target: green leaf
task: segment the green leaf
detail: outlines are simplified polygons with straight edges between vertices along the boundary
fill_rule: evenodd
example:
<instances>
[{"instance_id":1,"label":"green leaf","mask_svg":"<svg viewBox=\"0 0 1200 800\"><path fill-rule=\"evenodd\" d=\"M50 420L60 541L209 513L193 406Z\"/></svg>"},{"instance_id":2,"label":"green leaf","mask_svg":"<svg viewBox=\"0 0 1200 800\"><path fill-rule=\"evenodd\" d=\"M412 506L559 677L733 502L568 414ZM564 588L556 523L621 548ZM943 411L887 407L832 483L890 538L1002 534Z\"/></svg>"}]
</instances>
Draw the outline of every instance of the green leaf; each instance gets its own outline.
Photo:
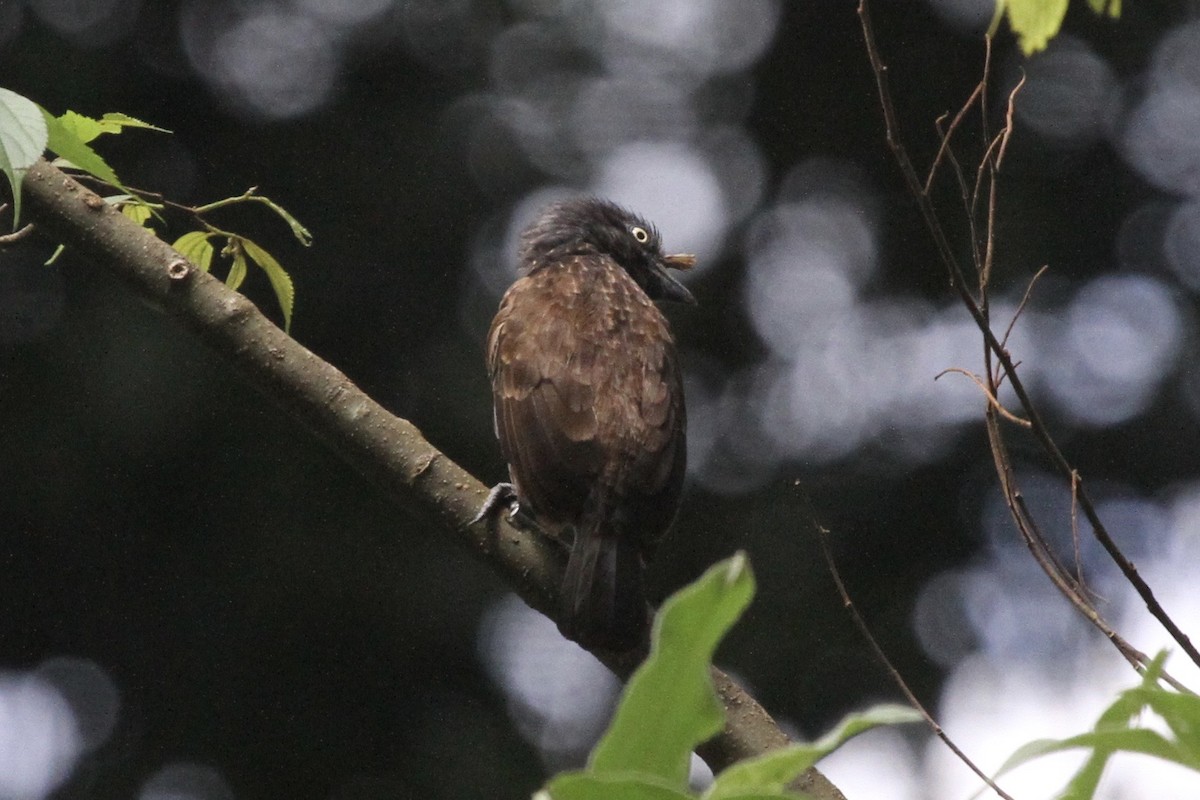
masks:
<instances>
[{"instance_id":1,"label":"green leaf","mask_svg":"<svg viewBox=\"0 0 1200 800\"><path fill-rule=\"evenodd\" d=\"M149 227L148 222L151 217L165 223L165 221L159 212L164 206L159 203L152 203L137 195L127 194L118 194L104 197L107 203L118 206L124 214L140 224ZM135 208L139 211L130 211Z\"/></svg>"},{"instance_id":2,"label":"green leaf","mask_svg":"<svg viewBox=\"0 0 1200 800\"><path fill-rule=\"evenodd\" d=\"M1058 33L1067 10L1069 0L997 0L997 15L993 20L989 35L994 35L1001 11L1005 14L1023 52L1027 56L1043 50ZM1112 18L1119 18L1121 11L1121 0L1088 0L1089 7L1098 15L1107 15Z\"/></svg>"},{"instance_id":3,"label":"green leaf","mask_svg":"<svg viewBox=\"0 0 1200 800\"><path fill-rule=\"evenodd\" d=\"M100 122L94 119L70 110L69 110L57 118L64 129L72 133L80 142L85 143L89 142L104 132Z\"/></svg>"},{"instance_id":4,"label":"green leaf","mask_svg":"<svg viewBox=\"0 0 1200 800\"><path fill-rule=\"evenodd\" d=\"M598 775L580 772L562 774L549 782L544 790L535 795L535 799L551 800L693 800L693 796L685 792L640 776L613 774Z\"/></svg>"},{"instance_id":5,"label":"green leaf","mask_svg":"<svg viewBox=\"0 0 1200 800\"><path fill-rule=\"evenodd\" d=\"M1088 0L1088 3L1094 13L1098 15L1102 15L1106 14L1112 18L1119 18L1121 11L1121 0Z\"/></svg>"},{"instance_id":6,"label":"green leaf","mask_svg":"<svg viewBox=\"0 0 1200 800\"><path fill-rule=\"evenodd\" d=\"M1151 709L1162 718L1175 736L1180 750L1200 762L1200 697L1158 687L1143 687L1125 692L1141 706Z\"/></svg>"},{"instance_id":7,"label":"green leaf","mask_svg":"<svg viewBox=\"0 0 1200 800\"><path fill-rule=\"evenodd\" d=\"M202 231L191 231L180 236L172 245L174 249L205 272L209 271L214 254L214 249L212 244L209 240L213 234Z\"/></svg>"},{"instance_id":8,"label":"green leaf","mask_svg":"<svg viewBox=\"0 0 1200 800\"><path fill-rule=\"evenodd\" d=\"M1197 745L1197 732L1200 728L1200 698L1158 686L1166 654L1161 651L1146 669L1139 687L1121 692L1113 703L1103 711L1094 729L1090 732L1060 740L1048 739L1031 742L1018 749L1002 766L997 777L1035 758L1068 749L1089 748L1092 752L1058 797L1062 800L1092 800L1110 756L1117 752L1130 752L1153 756L1200 772L1200 749ZM1130 723L1138 719L1148 708L1158 713L1179 740L1175 742L1155 730L1130 727Z\"/></svg>"},{"instance_id":9,"label":"green leaf","mask_svg":"<svg viewBox=\"0 0 1200 800\"><path fill-rule=\"evenodd\" d=\"M997 775L1003 774L1037 757L1070 749L1089 748L1110 752L1122 751L1139 753L1164 759L1195 769L1200 768L1199 763L1158 732L1143 728L1119 728L1121 729L1093 731L1062 739L1047 739L1033 741L1019 748L1003 765Z\"/></svg>"},{"instance_id":10,"label":"green leaf","mask_svg":"<svg viewBox=\"0 0 1200 800\"><path fill-rule=\"evenodd\" d=\"M534 800L695 800L695 795L648 780L640 776L612 774L598 775L576 772L561 775L553 779L545 788L534 795ZM729 798L729 800L778 800L792 798L803 800L803 795L787 793L751 793Z\"/></svg>"},{"instance_id":11,"label":"green leaf","mask_svg":"<svg viewBox=\"0 0 1200 800\"><path fill-rule=\"evenodd\" d=\"M46 122L39 107L31 101L7 89L0 89L0 170L6 175L12 191L14 214L14 231L18 225L21 205L21 183L25 173L44 152L49 136Z\"/></svg>"},{"instance_id":12,"label":"green leaf","mask_svg":"<svg viewBox=\"0 0 1200 800\"><path fill-rule=\"evenodd\" d=\"M48 148L74 166L115 187L124 189L112 168L85 142L73 128L78 122L65 122L42 109L49 134Z\"/></svg>"},{"instance_id":13,"label":"green leaf","mask_svg":"<svg viewBox=\"0 0 1200 800\"><path fill-rule=\"evenodd\" d=\"M258 245L249 239L241 238L246 254L264 270L271 284L284 316L284 330L289 332L294 302L294 287L290 277L276 259Z\"/></svg>"},{"instance_id":14,"label":"green leaf","mask_svg":"<svg viewBox=\"0 0 1200 800\"><path fill-rule=\"evenodd\" d=\"M231 267L225 281L226 285L232 290L237 291L243 283L247 273L247 260L244 251L239 248L234 253Z\"/></svg>"},{"instance_id":15,"label":"green leaf","mask_svg":"<svg viewBox=\"0 0 1200 800\"><path fill-rule=\"evenodd\" d=\"M1018 40L1019 47L1027 57L1044 49L1050 40L1056 36L1060 28L1068 6L1068 0L1000 0L1004 7L1010 25Z\"/></svg>"},{"instance_id":16,"label":"green leaf","mask_svg":"<svg viewBox=\"0 0 1200 800\"><path fill-rule=\"evenodd\" d=\"M162 133L171 133L170 130L145 122L122 113L109 112L103 115L99 122L103 133L118 133L125 127L131 127L151 130Z\"/></svg>"},{"instance_id":17,"label":"green leaf","mask_svg":"<svg viewBox=\"0 0 1200 800\"><path fill-rule=\"evenodd\" d=\"M733 800L748 793L778 794L804 771L849 739L875 727L918 722L923 719L919 713L907 706L886 704L873 707L863 712L849 715L835 728L815 743L794 745L768 752L758 757L741 761L729 767L717 776L712 786L703 796L707 800Z\"/></svg>"},{"instance_id":18,"label":"green leaf","mask_svg":"<svg viewBox=\"0 0 1200 800\"><path fill-rule=\"evenodd\" d=\"M143 203L133 202L126 202L121 204L120 209L123 215L140 225L145 226L152 216L152 209L147 205Z\"/></svg>"},{"instance_id":19,"label":"green leaf","mask_svg":"<svg viewBox=\"0 0 1200 800\"><path fill-rule=\"evenodd\" d=\"M717 645L748 604L754 594L754 580L744 552L712 566L700 579L669 597L655 619L649 656L629 680L611 725L591 755L587 771L594 775L636 772L682 790L686 785L690 755L695 746L722 730L725 714L710 678L710 664Z\"/></svg>"},{"instance_id":20,"label":"green leaf","mask_svg":"<svg viewBox=\"0 0 1200 800\"><path fill-rule=\"evenodd\" d=\"M87 116L74 111L69 110L58 118L65 128L73 133L81 142L86 143L91 141L102 134L118 134L125 127L135 127L169 133L169 131L121 113L107 113L99 120Z\"/></svg>"}]
</instances>

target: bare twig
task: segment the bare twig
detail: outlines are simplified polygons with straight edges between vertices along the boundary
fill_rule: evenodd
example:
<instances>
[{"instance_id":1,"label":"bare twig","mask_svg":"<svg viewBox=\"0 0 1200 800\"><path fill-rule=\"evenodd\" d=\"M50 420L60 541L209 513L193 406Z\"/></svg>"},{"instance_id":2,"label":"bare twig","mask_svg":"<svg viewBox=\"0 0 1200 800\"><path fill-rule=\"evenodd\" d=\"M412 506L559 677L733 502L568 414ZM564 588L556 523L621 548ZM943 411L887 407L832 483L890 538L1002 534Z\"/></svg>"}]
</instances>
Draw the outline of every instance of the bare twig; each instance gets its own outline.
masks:
<instances>
[{"instance_id":1,"label":"bare twig","mask_svg":"<svg viewBox=\"0 0 1200 800\"><path fill-rule=\"evenodd\" d=\"M33 232L35 228L32 223L29 223L18 230L10 234L0 235L0 246L2 246L14 244L25 238Z\"/></svg>"},{"instance_id":2,"label":"bare twig","mask_svg":"<svg viewBox=\"0 0 1200 800\"><path fill-rule=\"evenodd\" d=\"M1001 344L1006 346L1016 323L1023 313L1032 295L1033 288L1037 282L1048 269L1049 265L1043 265L1030 280L1022 297L1006 329Z\"/></svg>"},{"instance_id":3,"label":"bare twig","mask_svg":"<svg viewBox=\"0 0 1200 800\"><path fill-rule=\"evenodd\" d=\"M982 96L985 85L985 81L980 81L962 107L956 114L949 127L943 133L938 125L941 140L938 151L928 171L923 190L924 194L929 194L941 162L950 150L951 139L977 100ZM938 120L940 124L944 116Z\"/></svg>"},{"instance_id":4,"label":"bare twig","mask_svg":"<svg viewBox=\"0 0 1200 800\"><path fill-rule=\"evenodd\" d=\"M1076 572L1075 579L1081 590L1086 591L1083 574L1083 564L1081 552L1078 518L1078 491L1079 475L1077 471L1073 471L1071 479L1071 499L1070 520Z\"/></svg>"},{"instance_id":5,"label":"bare twig","mask_svg":"<svg viewBox=\"0 0 1200 800\"><path fill-rule=\"evenodd\" d=\"M1006 119L1004 129L1001 134L1001 145L995 161L995 169L997 172L1001 168L1014 127L1013 120L1015 109L1015 99L1020 90L1024 87L1027 78L1023 70L1020 79L1009 94L1006 112Z\"/></svg>"},{"instance_id":6,"label":"bare twig","mask_svg":"<svg viewBox=\"0 0 1200 800\"><path fill-rule=\"evenodd\" d=\"M984 394L990 407L1007 420L1019 426L1027 428L1031 425L1028 420L1019 417L1006 409L998 399L993 390L989 388L979 376L965 369L956 367L951 367L945 369L935 377L935 381L947 373L955 373L963 375L975 383Z\"/></svg>"},{"instance_id":7,"label":"bare twig","mask_svg":"<svg viewBox=\"0 0 1200 800\"><path fill-rule=\"evenodd\" d=\"M830 531L813 519L812 523L817 531L823 554L844 606L850 614L853 621L879 661L908 701L922 716L927 724L937 737L970 769L979 777L998 795L1006 800L1014 799L1003 790L958 747L918 698L888 657L857 610L850 596L839 571L828 540Z\"/></svg>"},{"instance_id":8,"label":"bare twig","mask_svg":"<svg viewBox=\"0 0 1200 800\"><path fill-rule=\"evenodd\" d=\"M1039 566L1062 595L1094 626L1110 641L1125 660L1140 674L1150 662L1150 658L1118 634L1089 600L1079 583L1069 575L1055 556L1033 518L1018 486L1007 448L995 416L989 407L986 415L987 429L990 447L1006 504L1023 541ZM1162 679L1178 691L1191 693L1190 689L1165 672Z\"/></svg>"}]
</instances>

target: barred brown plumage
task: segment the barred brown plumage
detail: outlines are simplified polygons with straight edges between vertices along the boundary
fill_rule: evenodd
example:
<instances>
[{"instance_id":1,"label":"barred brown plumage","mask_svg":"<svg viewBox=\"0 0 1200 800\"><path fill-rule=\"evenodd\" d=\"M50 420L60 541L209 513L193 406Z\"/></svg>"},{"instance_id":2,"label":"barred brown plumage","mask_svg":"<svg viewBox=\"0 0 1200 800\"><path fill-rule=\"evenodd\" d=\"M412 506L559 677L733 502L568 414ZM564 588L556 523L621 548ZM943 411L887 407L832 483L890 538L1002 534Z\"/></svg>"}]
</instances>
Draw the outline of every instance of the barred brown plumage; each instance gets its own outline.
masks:
<instances>
[{"instance_id":1,"label":"barred brown plumage","mask_svg":"<svg viewBox=\"0 0 1200 800\"><path fill-rule=\"evenodd\" d=\"M586 645L627 651L646 636L647 610L642 574L645 561L675 518L683 485L686 457L686 422L682 380L671 330L653 300L694 302L692 295L665 270L692 266L691 255L663 256L657 230L630 212L597 198L578 198L549 206L523 234L520 256L522 275L506 292L488 335L487 360L493 389L495 428L518 501L550 535L573 537L562 590L564 604L559 623L563 634Z\"/></svg>"}]
</instances>

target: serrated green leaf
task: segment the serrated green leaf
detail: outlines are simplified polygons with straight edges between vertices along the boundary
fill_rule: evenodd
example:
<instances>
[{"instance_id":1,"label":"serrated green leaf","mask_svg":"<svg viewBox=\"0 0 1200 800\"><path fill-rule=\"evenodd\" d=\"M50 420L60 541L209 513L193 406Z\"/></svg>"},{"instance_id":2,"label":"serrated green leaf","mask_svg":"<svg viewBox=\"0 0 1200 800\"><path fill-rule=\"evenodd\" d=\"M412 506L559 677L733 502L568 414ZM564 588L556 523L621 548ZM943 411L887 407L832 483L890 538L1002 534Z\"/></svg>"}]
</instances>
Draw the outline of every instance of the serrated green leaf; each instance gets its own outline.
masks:
<instances>
[{"instance_id":1,"label":"serrated green leaf","mask_svg":"<svg viewBox=\"0 0 1200 800\"><path fill-rule=\"evenodd\" d=\"M1020 49L1027 56L1043 50L1059 31L1068 6L1068 0L1002 0L1010 26L1017 37Z\"/></svg>"},{"instance_id":2,"label":"serrated green leaf","mask_svg":"<svg viewBox=\"0 0 1200 800\"><path fill-rule=\"evenodd\" d=\"M875 727L919 722L923 719L919 713L907 706L884 704L846 717L831 731L815 743L794 745L768 752L758 757L742 761L730 766L716 777L713 784L703 796L707 800L733 800L749 793L779 794L803 772L849 739Z\"/></svg>"},{"instance_id":3,"label":"serrated green leaf","mask_svg":"<svg viewBox=\"0 0 1200 800\"><path fill-rule=\"evenodd\" d=\"M123 127L131 127L151 130L163 133L171 133L172 131L143 121L122 113L112 112L103 115L99 121L103 133L118 133Z\"/></svg>"},{"instance_id":4,"label":"serrated green leaf","mask_svg":"<svg viewBox=\"0 0 1200 800\"><path fill-rule=\"evenodd\" d=\"M85 142L81 140L74 130L61 120L42 109L43 116L46 122L49 134L48 149L78 168L115 187L124 189L112 168Z\"/></svg>"},{"instance_id":5,"label":"serrated green leaf","mask_svg":"<svg viewBox=\"0 0 1200 800\"><path fill-rule=\"evenodd\" d=\"M121 113L107 113L98 120L68 109L59 119L65 128L71 131L81 142L88 143L102 134L118 134L125 127L136 127L166 133L171 131L153 125Z\"/></svg>"},{"instance_id":6,"label":"serrated green leaf","mask_svg":"<svg viewBox=\"0 0 1200 800\"><path fill-rule=\"evenodd\" d=\"M580 772L563 774L553 779L538 796L560 800L694 800L693 795L637 775L598 775Z\"/></svg>"},{"instance_id":7,"label":"serrated green leaf","mask_svg":"<svg viewBox=\"0 0 1200 800\"><path fill-rule=\"evenodd\" d=\"M104 132L100 122L72 110L68 110L58 118L61 125L67 130L74 134L80 142L86 143L91 141Z\"/></svg>"},{"instance_id":8,"label":"serrated green leaf","mask_svg":"<svg viewBox=\"0 0 1200 800\"><path fill-rule=\"evenodd\" d=\"M209 239L213 234L202 231L191 231L180 236L171 246L182 255L205 272L209 271L214 255L214 248Z\"/></svg>"},{"instance_id":9,"label":"serrated green leaf","mask_svg":"<svg viewBox=\"0 0 1200 800\"><path fill-rule=\"evenodd\" d=\"M264 270L271 284L284 316L284 330L289 332L294 302L294 287L290 277L275 258L250 239L241 238L242 244L248 257Z\"/></svg>"},{"instance_id":10,"label":"serrated green leaf","mask_svg":"<svg viewBox=\"0 0 1200 800\"><path fill-rule=\"evenodd\" d=\"M144 204L133 202L127 202L120 206L121 213L128 218L140 225L145 226L152 216L152 211L150 207Z\"/></svg>"},{"instance_id":11,"label":"serrated green leaf","mask_svg":"<svg viewBox=\"0 0 1200 800\"><path fill-rule=\"evenodd\" d=\"M46 122L39 106L26 98L7 89L0 89L0 169L7 177L13 195L14 231L19 223L21 204L21 183L25 173L43 154L49 137Z\"/></svg>"},{"instance_id":12,"label":"serrated green leaf","mask_svg":"<svg viewBox=\"0 0 1200 800\"><path fill-rule=\"evenodd\" d=\"M745 555L740 553L711 567L700 579L670 596L656 616L652 632L650 654L628 682L611 725L591 755L587 771L594 775L636 772L682 790L686 785L690 755L695 746L719 732L724 722L724 711L710 678L710 664L717 645L748 604L754 594L754 579Z\"/></svg>"}]
</instances>

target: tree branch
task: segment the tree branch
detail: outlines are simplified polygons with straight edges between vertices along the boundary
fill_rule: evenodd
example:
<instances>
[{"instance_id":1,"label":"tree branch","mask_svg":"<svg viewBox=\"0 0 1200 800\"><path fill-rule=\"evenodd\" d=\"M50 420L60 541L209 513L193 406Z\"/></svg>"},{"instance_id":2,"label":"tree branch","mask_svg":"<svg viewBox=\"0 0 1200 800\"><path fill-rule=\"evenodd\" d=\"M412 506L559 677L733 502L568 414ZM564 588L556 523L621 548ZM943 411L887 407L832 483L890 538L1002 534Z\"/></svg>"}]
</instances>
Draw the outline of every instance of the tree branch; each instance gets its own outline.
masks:
<instances>
[{"instance_id":1,"label":"tree branch","mask_svg":"<svg viewBox=\"0 0 1200 800\"><path fill-rule=\"evenodd\" d=\"M116 275L137 294L176 319L234 366L252 385L298 420L354 469L407 509L417 509L436 522L438 531L463 544L487 564L530 606L552 618L559 612L558 593L565 560L561 548L535 534L515 528L502 519L470 523L486 494L484 485L424 439L414 424L393 415L365 394L342 373L291 338L260 313L251 302L183 258L178 252L127 218L69 176L42 160L29 169L23 184L30 217L40 229ZM714 669L714 678L727 712L726 729L700 749L714 773L740 759L786 744L789 740L763 708L724 673ZM842 794L815 769L803 778L816 800L845 800ZM627 678L637 663L596 653L617 674Z\"/></svg>"}]
</instances>

